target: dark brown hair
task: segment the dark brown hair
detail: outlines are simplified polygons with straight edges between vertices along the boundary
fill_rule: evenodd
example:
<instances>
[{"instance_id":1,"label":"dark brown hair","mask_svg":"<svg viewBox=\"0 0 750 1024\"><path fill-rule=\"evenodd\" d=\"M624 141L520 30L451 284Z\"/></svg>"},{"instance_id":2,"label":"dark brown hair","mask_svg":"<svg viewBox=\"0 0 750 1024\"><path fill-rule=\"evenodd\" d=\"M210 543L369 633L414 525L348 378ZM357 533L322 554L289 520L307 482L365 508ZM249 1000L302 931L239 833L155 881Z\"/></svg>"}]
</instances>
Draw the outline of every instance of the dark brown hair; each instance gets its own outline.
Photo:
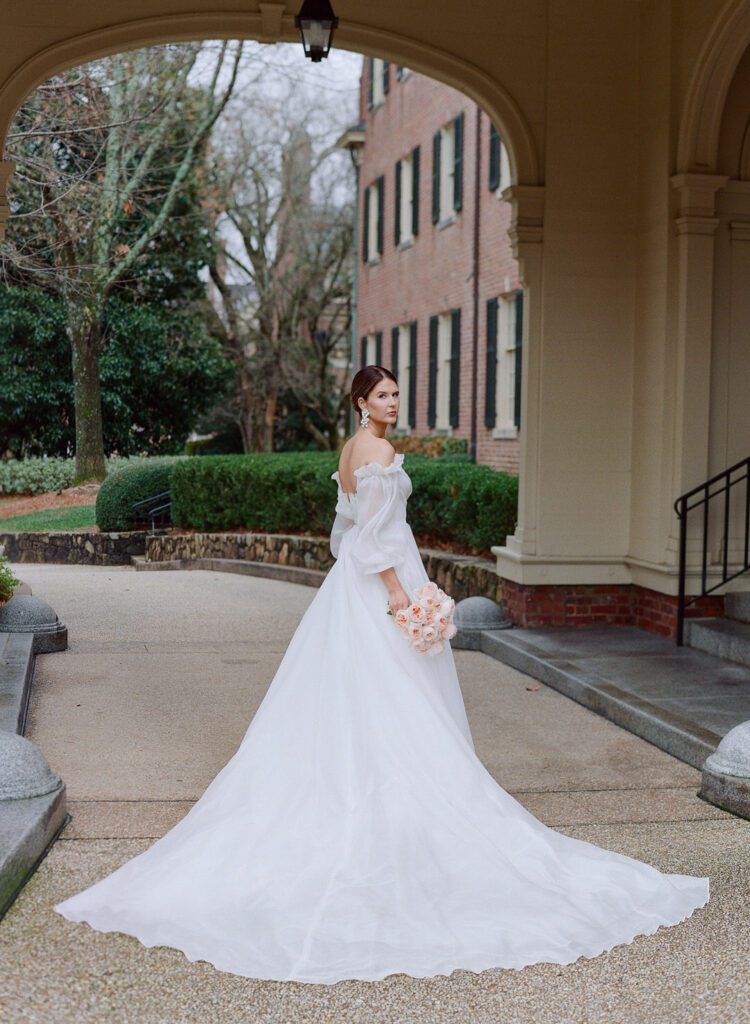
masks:
<instances>
[{"instance_id":1,"label":"dark brown hair","mask_svg":"<svg viewBox=\"0 0 750 1024\"><path fill-rule=\"evenodd\" d=\"M398 384L397 379L389 369L383 366L372 364L364 367L357 372L353 379L351 389L351 404L360 415L361 420L362 411L358 405L359 397L366 399L371 390L379 383L387 378Z\"/></svg>"}]
</instances>

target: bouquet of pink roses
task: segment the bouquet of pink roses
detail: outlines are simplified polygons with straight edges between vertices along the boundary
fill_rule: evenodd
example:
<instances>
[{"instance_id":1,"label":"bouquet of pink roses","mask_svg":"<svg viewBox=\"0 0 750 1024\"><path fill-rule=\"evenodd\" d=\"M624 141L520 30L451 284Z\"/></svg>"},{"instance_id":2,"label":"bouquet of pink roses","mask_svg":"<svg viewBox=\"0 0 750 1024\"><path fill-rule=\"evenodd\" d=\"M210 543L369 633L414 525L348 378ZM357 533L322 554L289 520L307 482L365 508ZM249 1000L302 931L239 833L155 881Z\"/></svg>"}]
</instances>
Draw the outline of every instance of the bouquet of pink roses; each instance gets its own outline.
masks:
<instances>
[{"instance_id":1,"label":"bouquet of pink roses","mask_svg":"<svg viewBox=\"0 0 750 1024\"><path fill-rule=\"evenodd\" d=\"M458 632L452 618L456 602L431 580L414 591L412 595L412 602L407 608L398 610L395 614L395 621L411 644L414 650L437 656L443 649L444 643ZM393 614L389 607L388 614Z\"/></svg>"}]
</instances>

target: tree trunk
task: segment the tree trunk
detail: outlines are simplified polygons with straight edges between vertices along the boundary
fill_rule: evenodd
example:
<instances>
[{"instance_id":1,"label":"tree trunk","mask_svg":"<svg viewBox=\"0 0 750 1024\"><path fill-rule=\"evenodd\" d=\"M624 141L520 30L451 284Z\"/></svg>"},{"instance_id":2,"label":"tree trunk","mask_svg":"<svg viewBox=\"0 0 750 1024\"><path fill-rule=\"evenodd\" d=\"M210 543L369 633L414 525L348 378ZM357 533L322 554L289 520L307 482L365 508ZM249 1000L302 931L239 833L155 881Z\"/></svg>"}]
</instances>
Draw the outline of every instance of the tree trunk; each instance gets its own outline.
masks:
<instances>
[{"instance_id":1,"label":"tree trunk","mask_svg":"<svg viewBox=\"0 0 750 1024\"><path fill-rule=\"evenodd\" d=\"M85 481L103 481L106 474L103 439L103 430L99 360L101 333L101 325L91 306L75 302L69 307L67 329L71 344L74 392L76 447L75 485Z\"/></svg>"}]
</instances>

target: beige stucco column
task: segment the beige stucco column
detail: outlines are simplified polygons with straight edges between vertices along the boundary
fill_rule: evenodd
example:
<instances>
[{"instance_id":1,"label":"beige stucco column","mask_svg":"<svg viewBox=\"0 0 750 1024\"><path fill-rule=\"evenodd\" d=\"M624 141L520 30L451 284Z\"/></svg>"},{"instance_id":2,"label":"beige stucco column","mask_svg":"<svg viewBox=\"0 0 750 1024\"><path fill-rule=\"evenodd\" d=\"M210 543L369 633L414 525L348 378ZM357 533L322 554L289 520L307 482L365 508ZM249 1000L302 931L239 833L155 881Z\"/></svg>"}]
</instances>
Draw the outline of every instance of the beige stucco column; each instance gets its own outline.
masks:
<instances>
[{"instance_id":1,"label":"beige stucco column","mask_svg":"<svg viewBox=\"0 0 750 1024\"><path fill-rule=\"evenodd\" d=\"M519 492L518 522L514 535L507 537L508 548L516 554L534 554L536 550L536 534L538 493L537 482L539 459L539 422L541 339L542 325L544 188L540 186L527 186L515 185L506 189L501 197L511 203L511 221L509 232L513 253L519 265L519 273L524 292L524 305L521 377L525 393L521 405L520 444L520 461L524 469L524 483Z\"/></svg>"},{"instance_id":2,"label":"beige stucco column","mask_svg":"<svg viewBox=\"0 0 750 1024\"><path fill-rule=\"evenodd\" d=\"M709 446L711 346L713 313L714 239L719 219L715 216L716 192L728 182L728 176L701 174L677 174L670 179L679 196L678 213L675 222L677 237L677 283L675 377L675 456L672 480L675 497L709 477Z\"/></svg>"}]
</instances>

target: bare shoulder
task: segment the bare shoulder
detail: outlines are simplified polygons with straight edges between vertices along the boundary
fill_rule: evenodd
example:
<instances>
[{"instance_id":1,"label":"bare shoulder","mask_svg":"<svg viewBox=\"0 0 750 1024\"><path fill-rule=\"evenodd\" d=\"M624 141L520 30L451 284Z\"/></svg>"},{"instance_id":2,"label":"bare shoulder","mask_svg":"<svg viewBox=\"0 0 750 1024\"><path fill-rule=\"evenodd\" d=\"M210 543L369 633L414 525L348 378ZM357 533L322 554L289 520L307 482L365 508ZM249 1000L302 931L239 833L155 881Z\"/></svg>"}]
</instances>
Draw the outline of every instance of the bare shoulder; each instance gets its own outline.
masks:
<instances>
[{"instance_id":1,"label":"bare shoulder","mask_svg":"<svg viewBox=\"0 0 750 1024\"><path fill-rule=\"evenodd\" d=\"M391 442L384 438L370 437L362 438L362 443L358 449L352 451L353 464L355 468L371 462L376 462L384 466L388 465L395 459L395 450Z\"/></svg>"}]
</instances>

